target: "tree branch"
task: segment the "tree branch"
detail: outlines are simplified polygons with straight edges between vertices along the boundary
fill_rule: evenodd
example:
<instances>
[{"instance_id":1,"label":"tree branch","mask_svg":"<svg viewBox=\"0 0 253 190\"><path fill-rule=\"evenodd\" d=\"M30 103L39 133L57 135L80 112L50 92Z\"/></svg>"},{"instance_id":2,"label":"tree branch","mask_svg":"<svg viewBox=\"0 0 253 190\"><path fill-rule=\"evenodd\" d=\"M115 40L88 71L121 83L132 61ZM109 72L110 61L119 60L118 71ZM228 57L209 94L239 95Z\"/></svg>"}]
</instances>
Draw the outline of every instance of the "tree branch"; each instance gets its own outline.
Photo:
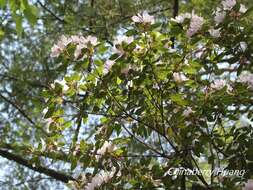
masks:
<instances>
[{"instance_id":1,"label":"tree branch","mask_svg":"<svg viewBox=\"0 0 253 190\"><path fill-rule=\"evenodd\" d=\"M27 160L19 156L9 152L5 150L0 149L0 156L1 156L7 159L15 162L28 168L32 170L40 173L51 177L57 180L61 181L65 183L68 183L68 181L75 181L76 179L71 176L65 174L42 166L35 166L28 161L30 160Z\"/></svg>"}]
</instances>

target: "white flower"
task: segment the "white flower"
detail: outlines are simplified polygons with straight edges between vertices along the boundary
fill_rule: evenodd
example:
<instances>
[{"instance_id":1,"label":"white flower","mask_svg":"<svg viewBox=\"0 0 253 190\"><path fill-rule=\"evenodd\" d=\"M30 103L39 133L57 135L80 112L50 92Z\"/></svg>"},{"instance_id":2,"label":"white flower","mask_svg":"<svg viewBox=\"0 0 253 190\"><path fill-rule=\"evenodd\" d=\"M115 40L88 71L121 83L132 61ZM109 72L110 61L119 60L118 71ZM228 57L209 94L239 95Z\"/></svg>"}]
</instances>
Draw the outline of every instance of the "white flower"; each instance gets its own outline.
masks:
<instances>
[{"instance_id":1,"label":"white flower","mask_svg":"<svg viewBox=\"0 0 253 190\"><path fill-rule=\"evenodd\" d=\"M253 190L253 180L251 179L250 178L242 189L243 190Z\"/></svg>"},{"instance_id":2,"label":"white flower","mask_svg":"<svg viewBox=\"0 0 253 190\"><path fill-rule=\"evenodd\" d=\"M98 153L97 159L101 158L101 156L103 156L106 152L110 152L109 153L114 151L115 149L115 147L111 142L105 141L103 145L100 149L97 150L97 155Z\"/></svg>"},{"instance_id":3,"label":"white flower","mask_svg":"<svg viewBox=\"0 0 253 190\"><path fill-rule=\"evenodd\" d=\"M182 73L179 73L175 72L174 74L173 72L173 77L175 82L180 83L189 79Z\"/></svg>"},{"instance_id":4,"label":"white flower","mask_svg":"<svg viewBox=\"0 0 253 190\"><path fill-rule=\"evenodd\" d=\"M188 30L187 31L187 36L190 37L192 36L200 30L204 22L204 21L203 17L201 17L192 13L191 21L190 22L190 26Z\"/></svg>"},{"instance_id":5,"label":"white flower","mask_svg":"<svg viewBox=\"0 0 253 190\"><path fill-rule=\"evenodd\" d=\"M179 15L174 18L170 19L173 21L179 23L183 23L186 18L190 19L192 15L189 13L185 13L180 15Z\"/></svg>"},{"instance_id":6,"label":"white flower","mask_svg":"<svg viewBox=\"0 0 253 190\"><path fill-rule=\"evenodd\" d=\"M219 80L213 80L215 81L211 84L211 88L215 90L220 90L226 86L227 85L226 81L222 79L217 79Z\"/></svg>"},{"instance_id":7,"label":"white flower","mask_svg":"<svg viewBox=\"0 0 253 190\"><path fill-rule=\"evenodd\" d=\"M86 40L86 44L90 43L92 46L96 46L98 43L98 41L96 37L94 36L89 36L91 35L87 36Z\"/></svg>"},{"instance_id":8,"label":"white flower","mask_svg":"<svg viewBox=\"0 0 253 190\"><path fill-rule=\"evenodd\" d=\"M67 36L62 35L57 43L58 46L63 49L66 48L67 45L71 43L71 38L65 37Z\"/></svg>"},{"instance_id":9,"label":"white flower","mask_svg":"<svg viewBox=\"0 0 253 190\"><path fill-rule=\"evenodd\" d=\"M149 15L147 11L144 11L142 14L140 13L137 14L137 16L132 16L132 18L133 22L138 23L142 23L146 24L144 23L154 24L155 20L154 21L154 16Z\"/></svg>"},{"instance_id":10,"label":"white flower","mask_svg":"<svg viewBox=\"0 0 253 190\"><path fill-rule=\"evenodd\" d=\"M240 45L240 49L244 52L245 52L248 46L246 42L245 43L244 41L239 43Z\"/></svg>"},{"instance_id":11,"label":"white flower","mask_svg":"<svg viewBox=\"0 0 253 190\"><path fill-rule=\"evenodd\" d=\"M104 68L103 73L106 74L107 74L115 63L115 61L113 60L106 60L105 65L104 63Z\"/></svg>"},{"instance_id":12,"label":"white flower","mask_svg":"<svg viewBox=\"0 0 253 190\"><path fill-rule=\"evenodd\" d=\"M61 48L57 45L55 43L51 49L51 53L50 56L53 57L57 57L61 54L62 50L62 48Z\"/></svg>"},{"instance_id":13,"label":"white flower","mask_svg":"<svg viewBox=\"0 0 253 190\"><path fill-rule=\"evenodd\" d=\"M145 50L145 48L137 44L134 50L134 52L139 53L143 53Z\"/></svg>"},{"instance_id":14,"label":"white flower","mask_svg":"<svg viewBox=\"0 0 253 190\"><path fill-rule=\"evenodd\" d=\"M48 111L48 107L47 107L42 110L42 114L45 115Z\"/></svg>"},{"instance_id":15,"label":"white flower","mask_svg":"<svg viewBox=\"0 0 253 190\"><path fill-rule=\"evenodd\" d=\"M111 172L102 172L98 174L93 177L90 183L89 183L85 186L85 190L94 190L94 189L99 187L104 183L108 183L110 179L114 176L116 170L115 169L114 167Z\"/></svg>"},{"instance_id":16,"label":"white flower","mask_svg":"<svg viewBox=\"0 0 253 190\"><path fill-rule=\"evenodd\" d=\"M183 111L183 116L188 117L190 114L196 112L194 111L193 111L191 107L187 107L187 109Z\"/></svg>"},{"instance_id":17,"label":"white flower","mask_svg":"<svg viewBox=\"0 0 253 190\"><path fill-rule=\"evenodd\" d=\"M212 37L216 38L220 37L220 29L210 29L208 30L209 32Z\"/></svg>"},{"instance_id":18,"label":"white flower","mask_svg":"<svg viewBox=\"0 0 253 190\"><path fill-rule=\"evenodd\" d=\"M222 23L225 18L226 14L227 13L223 11L219 8L217 8L215 12L214 20L216 24L218 24Z\"/></svg>"},{"instance_id":19,"label":"white flower","mask_svg":"<svg viewBox=\"0 0 253 190\"><path fill-rule=\"evenodd\" d=\"M77 44L79 44L81 39L80 40L80 36L76 35L73 35L69 38L71 38L72 43Z\"/></svg>"},{"instance_id":20,"label":"white flower","mask_svg":"<svg viewBox=\"0 0 253 190\"><path fill-rule=\"evenodd\" d=\"M247 9L244 4L240 4L240 8L239 11L240 13L244 13L248 10Z\"/></svg>"},{"instance_id":21,"label":"white flower","mask_svg":"<svg viewBox=\"0 0 253 190\"><path fill-rule=\"evenodd\" d=\"M76 60L80 55L83 48L87 48L89 44L90 45L95 46L98 44L98 41L96 37L92 36L87 36L86 38L82 36L74 35L67 37L63 35L56 44L55 43L51 49L51 57L58 57L70 43L72 43L76 45L76 49L74 55Z\"/></svg>"},{"instance_id":22,"label":"white flower","mask_svg":"<svg viewBox=\"0 0 253 190\"><path fill-rule=\"evenodd\" d=\"M64 78L63 80L59 81L61 80L55 80L54 83L57 83L61 85L62 87L63 92L66 92L69 88L66 81L65 80Z\"/></svg>"},{"instance_id":23,"label":"white flower","mask_svg":"<svg viewBox=\"0 0 253 190\"><path fill-rule=\"evenodd\" d=\"M117 36L113 43L115 45L121 45L124 41L124 43L129 44L133 42L134 40L133 36L127 37L129 36L123 35L121 36Z\"/></svg>"},{"instance_id":24,"label":"white flower","mask_svg":"<svg viewBox=\"0 0 253 190\"><path fill-rule=\"evenodd\" d=\"M224 0L223 2L222 0L223 9L226 10L231 10L236 4L236 0Z\"/></svg>"},{"instance_id":25,"label":"white flower","mask_svg":"<svg viewBox=\"0 0 253 190\"><path fill-rule=\"evenodd\" d=\"M244 72L238 77L237 81L241 83L245 83L245 84L249 85L249 87L253 89L253 74L252 73Z\"/></svg>"}]
</instances>

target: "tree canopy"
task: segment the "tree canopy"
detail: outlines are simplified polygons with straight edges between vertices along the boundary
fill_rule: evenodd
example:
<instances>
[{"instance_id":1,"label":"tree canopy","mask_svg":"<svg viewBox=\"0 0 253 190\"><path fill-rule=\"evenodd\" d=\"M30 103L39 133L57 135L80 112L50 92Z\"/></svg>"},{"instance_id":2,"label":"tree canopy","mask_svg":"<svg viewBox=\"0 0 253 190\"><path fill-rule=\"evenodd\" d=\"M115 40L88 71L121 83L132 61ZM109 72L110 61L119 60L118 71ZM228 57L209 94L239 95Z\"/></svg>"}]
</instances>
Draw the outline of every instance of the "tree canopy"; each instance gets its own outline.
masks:
<instances>
[{"instance_id":1,"label":"tree canopy","mask_svg":"<svg viewBox=\"0 0 253 190\"><path fill-rule=\"evenodd\" d=\"M2 172L0 182L1 189L83 189L87 190L104 189L182 189L205 189L252 190L253 182L253 148L252 110L253 74L252 67L253 51L252 20L253 2L249 0L209 0L175 0L171 1L159 0L64 0L60 1L52 0L0 0L1 23L0 28L1 57L0 72L0 151Z\"/></svg>"}]
</instances>

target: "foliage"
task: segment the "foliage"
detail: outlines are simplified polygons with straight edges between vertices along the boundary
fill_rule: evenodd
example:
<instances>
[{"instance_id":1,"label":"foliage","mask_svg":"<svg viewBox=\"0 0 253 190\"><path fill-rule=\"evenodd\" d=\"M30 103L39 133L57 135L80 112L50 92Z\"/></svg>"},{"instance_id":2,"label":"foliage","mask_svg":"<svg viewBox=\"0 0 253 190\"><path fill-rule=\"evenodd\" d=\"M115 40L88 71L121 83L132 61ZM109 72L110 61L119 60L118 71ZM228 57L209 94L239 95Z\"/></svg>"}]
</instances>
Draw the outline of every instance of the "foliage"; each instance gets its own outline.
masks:
<instances>
[{"instance_id":1,"label":"foliage","mask_svg":"<svg viewBox=\"0 0 253 190\"><path fill-rule=\"evenodd\" d=\"M245 9L241 3L230 0L225 0L212 10L207 11L201 8L191 12L191 7L195 3L201 7L204 1L193 1L191 6L183 5L181 9L190 11L190 13L181 14L173 19L164 14L153 16L146 12L140 11L124 18L116 25L125 24L124 28L108 28L103 26L101 31L95 27L104 22L101 18L89 20L89 27L82 35L77 33L81 30L72 26L79 23L66 5L52 0L51 8L60 6L59 10L66 6L64 18L51 13L62 25L55 27L63 28L65 22L74 24L66 24L65 33L52 47L50 59L48 50L50 46L47 38L42 40L45 45L36 47L36 41L29 45L30 50L34 43L36 54L13 55L16 60L7 70L9 81L5 81L0 96L4 101L3 112L10 113L8 121L4 120L3 137L1 144L0 155L36 171L63 182L74 189L241 189L244 182L252 177L252 166L252 95L253 85L252 62L252 8ZM16 25L16 32L24 38L33 38L23 31L16 20L17 14L23 19L22 14L31 25L35 25L38 15L34 13L35 6L25 1L13 4L9 1L9 7ZM229 170L246 170L245 176L197 175L169 175L169 169L181 167L188 169L206 169L225 168ZM106 22L118 21L115 15L118 10L116 6L105 18ZM96 11L91 2L84 12L93 18ZM44 30L54 32L53 23L46 20ZM120 1L133 12L131 1ZM105 9L109 2L105 1L105 5L100 5L98 9ZM26 46L18 47L21 52L26 52ZM25 91L29 94L23 94L22 88L33 88ZM13 44L11 37L4 44ZM54 167L46 167L49 163L55 163ZM33 60L34 64L22 65ZM18 73L22 78L13 77ZM36 69L44 72L36 72ZM11 49L8 54L12 55ZM5 3L0 3L4 7ZM7 35L3 30L3 35Z\"/></svg>"}]
</instances>

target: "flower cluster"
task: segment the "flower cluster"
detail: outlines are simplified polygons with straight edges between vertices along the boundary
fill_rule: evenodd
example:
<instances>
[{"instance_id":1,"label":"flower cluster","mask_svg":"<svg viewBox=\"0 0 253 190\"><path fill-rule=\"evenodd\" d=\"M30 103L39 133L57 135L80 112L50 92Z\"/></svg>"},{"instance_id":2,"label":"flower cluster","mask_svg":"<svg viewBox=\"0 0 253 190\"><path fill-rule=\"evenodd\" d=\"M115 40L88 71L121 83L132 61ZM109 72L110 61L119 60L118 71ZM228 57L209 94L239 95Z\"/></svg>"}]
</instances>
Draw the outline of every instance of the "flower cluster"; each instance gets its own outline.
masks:
<instances>
[{"instance_id":1,"label":"flower cluster","mask_svg":"<svg viewBox=\"0 0 253 190\"><path fill-rule=\"evenodd\" d=\"M223 9L226 10L231 10L236 4L236 0L224 0L223 2L222 0Z\"/></svg>"},{"instance_id":2,"label":"flower cluster","mask_svg":"<svg viewBox=\"0 0 253 190\"><path fill-rule=\"evenodd\" d=\"M76 45L76 49L74 55L76 60L77 59L78 59L81 54L82 49L87 48L90 46L96 46L98 43L98 41L96 37L92 36L82 37L84 36L74 35L69 37L62 35L64 36L61 36L57 43L53 45L53 46L51 49L51 57L57 57L65 50L68 45L72 43L72 44Z\"/></svg>"},{"instance_id":3,"label":"flower cluster","mask_svg":"<svg viewBox=\"0 0 253 190\"><path fill-rule=\"evenodd\" d=\"M114 151L115 149L114 143L113 145L111 142L105 141L103 145L100 149L97 150L97 159L101 158L106 152L110 152L109 153Z\"/></svg>"},{"instance_id":4,"label":"flower cluster","mask_svg":"<svg viewBox=\"0 0 253 190\"><path fill-rule=\"evenodd\" d=\"M190 22L190 26L188 30L187 31L187 36L191 37L198 32L201 28L204 22L204 21L203 17L201 17L192 13L191 21Z\"/></svg>"},{"instance_id":5,"label":"flower cluster","mask_svg":"<svg viewBox=\"0 0 253 190\"><path fill-rule=\"evenodd\" d=\"M225 0L221 2L222 6L222 8L218 7L215 12L215 14L214 21L217 23L215 24L219 24L223 22L226 16L226 11L231 11L235 6L237 2L235 1L237 0ZM240 7L239 12L241 13L245 13L247 10L248 9L244 6L246 5L240 4Z\"/></svg>"},{"instance_id":6,"label":"flower cluster","mask_svg":"<svg viewBox=\"0 0 253 190\"><path fill-rule=\"evenodd\" d=\"M114 176L116 170L114 167L111 172L102 172L96 175L92 178L90 183L89 183L85 186L85 190L93 190L98 187L99 187L104 183L108 183L110 179Z\"/></svg>"},{"instance_id":7,"label":"flower cluster","mask_svg":"<svg viewBox=\"0 0 253 190\"><path fill-rule=\"evenodd\" d=\"M67 84L68 83L64 80L66 79L61 79L63 80L55 80L53 84L50 85L52 86L50 87L55 88L55 85L56 83L61 85L62 87L63 92L64 92L68 91L69 87Z\"/></svg>"},{"instance_id":8,"label":"flower cluster","mask_svg":"<svg viewBox=\"0 0 253 190\"><path fill-rule=\"evenodd\" d=\"M105 65L104 63L104 68L103 73L104 75L108 73L109 73L110 70L115 63L115 61L113 60L106 60Z\"/></svg>"},{"instance_id":9,"label":"flower cluster","mask_svg":"<svg viewBox=\"0 0 253 190\"><path fill-rule=\"evenodd\" d=\"M231 92L233 90L231 86L228 84L227 84L226 80L221 79L217 79L215 80L214 80L212 84L210 86L212 90L220 90L224 88L225 87L227 87L227 92Z\"/></svg>"},{"instance_id":10,"label":"flower cluster","mask_svg":"<svg viewBox=\"0 0 253 190\"><path fill-rule=\"evenodd\" d=\"M203 17L201 17L197 15L193 12L190 14L191 13L186 13L179 15L172 19L171 20L175 22L180 23L182 24L185 20L186 19L190 19L190 25L187 31L187 36L191 37L200 30L203 24L204 24L204 20Z\"/></svg>"},{"instance_id":11,"label":"flower cluster","mask_svg":"<svg viewBox=\"0 0 253 190\"><path fill-rule=\"evenodd\" d=\"M117 54L122 55L125 53L122 47L122 44L126 44L128 45L134 41L134 40L133 36L132 36L120 35L122 36L118 36L114 39L113 43L114 45L112 49L112 52Z\"/></svg>"},{"instance_id":12,"label":"flower cluster","mask_svg":"<svg viewBox=\"0 0 253 190\"><path fill-rule=\"evenodd\" d=\"M222 79L216 79L218 80L213 80L215 81L211 84L211 88L215 90L220 90L226 86L226 81Z\"/></svg>"},{"instance_id":13,"label":"flower cluster","mask_svg":"<svg viewBox=\"0 0 253 190\"><path fill-rule=\"evenodd\" d=\"M187 81L189 79L182 73L175 72L174 74L173 72L173 78L175 82L180 83L184 81Z\"/></svg>"},{"instance_id":14,"label":"flower cluster","mask_svg":"<svg viewBox=\"0 0 253 190\"><path fill-rule=\"evenodd\" d=\"M149 15L147 11L142 12L144 13L138 13L137 16L133 16L132 19L133 22L136 23L152 24L156 23L155 22L154 16Z\"/></svg>"},{"instance_id":15,"label":"flower cluster","mask_svg":"<svg viewBox=\"0 0 253 190\"><path fill-rule=\"evenodd\" d=\"M238 82L247 84L249 87L253 89L253 74L251 73L242 73L238 78Z\"/></svg>"},{"instance_id":16,"label":"flower cluster","mask_svg":"<svg viewBox=\"0 0 253 190\"><path fill-rule=\"evenodd\" d=\"M184 19L191 19L191 16L193 16L189 13L186 13L179 15L174 18L176 19L172 18L171 20L178 23L182 23L186 20Z\"/></svg>"}]
</instances>

